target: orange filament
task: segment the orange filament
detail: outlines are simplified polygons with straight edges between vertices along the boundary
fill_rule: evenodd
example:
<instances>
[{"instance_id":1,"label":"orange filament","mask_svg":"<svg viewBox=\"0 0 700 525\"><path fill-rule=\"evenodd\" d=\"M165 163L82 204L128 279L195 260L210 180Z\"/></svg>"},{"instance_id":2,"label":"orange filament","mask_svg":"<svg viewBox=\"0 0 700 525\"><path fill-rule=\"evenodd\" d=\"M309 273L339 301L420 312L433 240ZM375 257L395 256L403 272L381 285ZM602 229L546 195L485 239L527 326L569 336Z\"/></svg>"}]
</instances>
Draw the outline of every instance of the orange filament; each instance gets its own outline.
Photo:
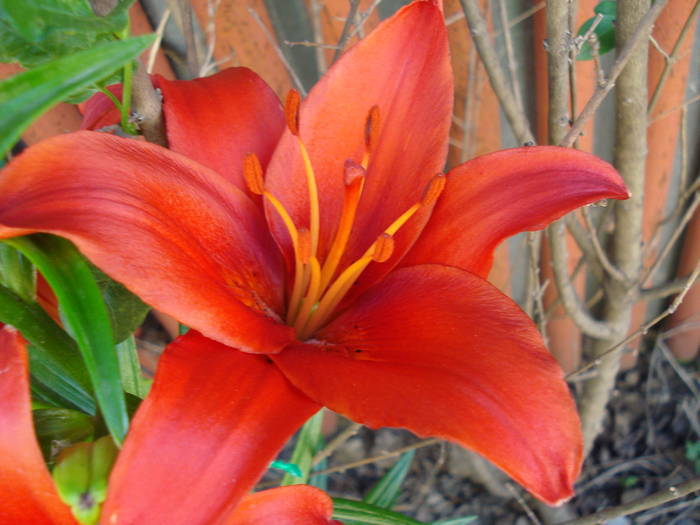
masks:
<instances>
[{"instance_id":1,"label":"orange filament","mask_svg":"<svg viewBox=\"0 0 700 525\"><path fill-rule=\"evenodd\" d=\"M316 257L312 256L308 262L308 266L310 275L307 293L301 304L301 307L294 324L295 329L298 335L307 323L313 306L318 302L320 291L320 266Z\"/></svg>"},{"instance_id":2,"label":"orange filament","mask_svg":"<svg viewBox=\"0 0 700 525\"><path fill-rule=\"evenodd\" d=\"M297 137L298 143L304 166L307 182L309 196L310 210L311 253L315 257L318 248L320 225L320 216L318 194L318 190L315 176L308 153L307 149L300 137Z\"/></svg>"},{"instance_id":3,"label":"orange filament","mask_svg":"<svg viewBox=\"0 0 700 525\"><path fill-rule=\"evenodd\" d=\"M321 274L321 288L325 289L329 282L334 276L341 258L345 251L355 217L364 184L365 176L365 171L363 167L351 160L345 161L345 172L344 176L345 188L344 200L342 212L339 224L334 239L327 257L324 263Z\"/></svg>"}]
</instances>

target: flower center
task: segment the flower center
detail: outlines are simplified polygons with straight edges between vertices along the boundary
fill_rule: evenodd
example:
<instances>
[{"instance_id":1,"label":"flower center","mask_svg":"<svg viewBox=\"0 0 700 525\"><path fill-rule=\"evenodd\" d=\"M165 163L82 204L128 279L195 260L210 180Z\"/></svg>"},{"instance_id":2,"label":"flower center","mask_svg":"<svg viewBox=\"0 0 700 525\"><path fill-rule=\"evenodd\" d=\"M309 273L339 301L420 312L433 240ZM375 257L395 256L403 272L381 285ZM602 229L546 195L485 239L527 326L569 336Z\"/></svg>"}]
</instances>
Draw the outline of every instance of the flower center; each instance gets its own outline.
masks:
<instances>
[{"instance_id":1,"label":"flower center","mask_svg":"<svg viewBox=\"0 0 700 525\"><path fill-rule=\"evenodd\" d=\"M367 116L365 128L365 151L359 164L353 160L346 160L344 167L344 184L345 188L342 212L331 246L324 261L319 261L318 250L320 223L318 192L314 171L305 145L299 135L299 108L301 100L298 92L291 90L286 98L285 111L288 128L297 141L305 172L309 198L309 228L297 227L282 203L265 188L263 171L259 160L255 154L248 154L244 161L244 175L249 191L264 197L277 212L284 224L291 239L294 253L294 281L288 303L286 323L295 328L298 338L303 341L327 322L340 302L371 262L385 262L392 256L394 248L394 236L421 207L429 206L438 198L445 186L445 177L441 173L434 176L426 187L421 200L410 207L389 225L366 250L363 255L339 272L339 264L347 248L361 197L372 152L376 145L379 133L379 107L373 106Z\"/></svg>"}]
</instances>

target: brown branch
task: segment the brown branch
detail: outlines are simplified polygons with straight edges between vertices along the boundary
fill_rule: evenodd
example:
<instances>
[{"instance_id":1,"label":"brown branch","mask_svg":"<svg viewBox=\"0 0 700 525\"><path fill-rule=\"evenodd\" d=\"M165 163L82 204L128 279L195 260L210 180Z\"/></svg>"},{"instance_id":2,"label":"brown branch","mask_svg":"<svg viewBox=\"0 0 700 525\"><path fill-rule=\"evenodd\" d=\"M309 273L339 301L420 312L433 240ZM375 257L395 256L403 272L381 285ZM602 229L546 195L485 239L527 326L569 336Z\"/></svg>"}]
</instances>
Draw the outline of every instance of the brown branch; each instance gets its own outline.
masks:
<instances>
[{"instance_id":1,"label":"brown branch","mask_svg":"<svg viewBox=\"0 0 700 525\"><path fill-rule=\"evenodd\" d=\"M588 119L592 117L597 109L611 89L615 86L617 79L639 45L647 40L654 22L669 0L657 0L640 21L634 32L624 44L611 70L609 78L604 85L597 87L595 92L575 121L572 127L559 145L570 147L575 141L580 133L583 126Z\"/></svg>"},{"instance_id":2,"label":"brown branch","mask_svg":"<svg viewBox=\"0 0 700 525\"><path fill-rule=\"evenodd\" d=\"M515 98L508 86L508 80L501 66L499 59L489 35L485 20L477 5L475 0L460 0L463 9L476 47L487 72L492 87L497 96L508 121L518 141L523 144L536 142L527 118L518 106Z\"/></svg>"},{"instance_id":3,"label":"brown branch","mask_svg":"<svg viewBox=\"0 0 700 525\"><path fill-rule=\"evenodd\" d=\"M355 19L359 6L360 0L349 0L350 5L347 17L344 24L337 46L337 49L332 59L333 64L340 56L350 37L350 31Z\"/></svg>"},{"instance_id":4,"label":"brown branch","mask_svg":"<svg viewBox=\"0 0 700 525\"><path fill-rule=\"evenodd\" d=\"M138 68L133 77L132 92L134 113L138 116L138 125L147 141L167 147L168 143L162 111L162 102L161 97L155 90L149 77L146 73L144 66L140 62Z\"/></svg>"},{"instance_id":5,"label":"brown branch","mask_svg":"<svg viewBox=\"0 0 700 525\"><path fill-rule=\"evenodd\" d=\"M673 65L677 62L679 53L683 43L691 28L700 9L700 0L697 0L695 5L692 11L686 20L684 25L673 47L671 54L665 57L666 59L665 65L661 75L657 83L647 109L647 114L650 116L658 101L663 88L670 74Z\"/></svg>"},{"instance_id":6,"label":"brown branch","mask_svg":"<svg viewBox=\"0 0 700 525\"><path fill-rule=\"evenodd\" d=\"M700 490L700 476L678 485L671 486L645 497L632 501L628 503L600 511L582 518L566 522L560 525L595 525L603 523L614 518L631 514L655 507L680 498L692 493Z\"/></svg>"},{"instance_id":7,"label":"brown branch","mask_svg":"<svg viewBox=\"0 0 700 525\"><path fill-rule=\"evenodd\" d=\"M351 423L350 425L336 436L321 450L314 455L311 462L312 467L318 464L333 453L338 447L342 446L345 442L356 434L362 427L362 425L358 423Z\"/></svg>"}]
</instances>

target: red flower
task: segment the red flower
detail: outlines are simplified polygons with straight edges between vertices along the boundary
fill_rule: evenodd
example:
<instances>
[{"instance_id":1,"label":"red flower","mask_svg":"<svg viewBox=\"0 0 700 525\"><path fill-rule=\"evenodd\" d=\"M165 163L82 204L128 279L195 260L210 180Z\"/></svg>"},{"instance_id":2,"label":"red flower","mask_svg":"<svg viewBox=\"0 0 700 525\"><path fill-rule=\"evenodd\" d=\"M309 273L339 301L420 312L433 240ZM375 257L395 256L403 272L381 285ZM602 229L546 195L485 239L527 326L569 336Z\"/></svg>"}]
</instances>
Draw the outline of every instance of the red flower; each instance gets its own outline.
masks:
<instances>
[{"instance_id":1,"label":"red flower","mask_svg":"<svg viewBox=\"0 0 700 525\"><path fill-rule=\"evenodd\" d=\"M515 304L486 281L494 248L505 238L520 231L538 229L576 207L604 198L627 198L625 185L610 165L590 155L556 147L516 148L478 157L442 176L452 111L453 90L445 24L436 2L420 0L404 8L342 57L317 84L298 110L294 95L288 99L286 117L272 91L251 71L236 68L190 82L160 80L170 151L153 145L87 131L50 139L19 156L7 167L0 183L0 238L42 230L69 238L98 266L154 306L197 330L182 340L200 350L187 356L213 372L204 389L194 382L186 392L201 410L186 414L208 425L207 395L234 387L207 354L221 352L221 343L248 353L266 354L300 394L368 426L396 426L454 441L487 457L538 497L552 504L569 497L581 464L581 437L576 409L561 374L531 321ZM179 423L162 413L163 438ZM148 458L156 448L143 444L129 453ZM163 490L155 480L149 490Z\"/></svg>"},{"instance_id":2,"label":"red flower","mask_svg":"<svg viewBox=\"0 0 700 525\"><path fill-rule=\"evenodd\" d=\"M251 525L266 523L285 525L331 525L332 500L320 490L305 485L289 486L246 495L284 442L288 433L293 431L318 408L299 393L261 357L230 351L221 345L200 352L175 342L163 356L164 361L149 395L134 422L125 447L119 456L109 483L109 493L100 521L104 525L138 524L143 525L158 524ZM45 464L34 434L28 383L26 349L18 333L7 327L0 329L0 458L0 523L21 525L78 525L69 508L62 502ZM200 409L187 387L193 383L207 390L207 377L216 380L217 371L191 365L190 355L197 359L211 359L219 366L219 374L236 383L238 399L230 399L214 390L206 392L215 403L206 407L207 425L202 425L201 416L186 418ZM139 455L137 447L150 447L151 456ZM159 477L164 463L171 477L167 479ZM182 417L175 425L164 416ZM159 492L154 491L153 482L159 483Z\"/></svg>"}]
</instances>

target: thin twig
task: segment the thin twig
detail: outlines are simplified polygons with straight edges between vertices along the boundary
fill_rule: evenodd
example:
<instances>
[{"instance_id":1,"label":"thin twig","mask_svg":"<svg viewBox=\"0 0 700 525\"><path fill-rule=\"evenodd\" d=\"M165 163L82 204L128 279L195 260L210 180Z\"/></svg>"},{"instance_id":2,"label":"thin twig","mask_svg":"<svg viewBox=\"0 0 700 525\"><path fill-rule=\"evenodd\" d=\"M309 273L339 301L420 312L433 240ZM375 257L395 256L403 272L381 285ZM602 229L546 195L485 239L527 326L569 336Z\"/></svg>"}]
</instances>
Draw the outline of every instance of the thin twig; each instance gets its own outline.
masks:
<instances>
[{"instance_id":1,"label":"thin twig","mask_svg":"<svg viewBox=\"0 0 700 525\"><path fill-rule=\"evenodd\" d=\"M332 454L339 447L356 434L362 427L362 425L358 423L353 423L332 439L324 448L314 455L311 461L311 467L315 466Z\"/></svg>"},{"instance_id":2,"label":"thin twig","mask_svg":"<svg viewBox=\"0 0 700 525\"><path fill-rule=\"evenodd\" d=\"M512 91L514 95L515 101L521 112L524 108L520 91L518 88L517 71L517 66L515 60L510 29L508 26L508 17L507 8L505 0L499 0L499 12L503 29L502 31L505 45L507 62L510 78Z\"/></svg>"},{"instance_id":3,"label":"thin twig","mask_svg":"<svg viewBox=\"0 0 700 525\"><path fill-rule=\"evenodd\" d=\"M313 472L313 475L320 475L341 472L367 464L376 462L405 453L412 450L441 443L441 440L437 439L428 439L381 455L337 466Z\"/></svg>"},{"instance_id":4,"label":"thin twig","mask_svg":"<svg viewBox=\"0 0 700 525\"><path fill-rule=\"evenodd\" d=\"M156 58L157 58L157 54L160 49L165 28L171 14L170 8L166 8L156 29L156 39L150 49L147 62L146 71L149 75L152 73Z\"/></svg>"},{"instance_id":5,"label":"thin twig","mask_svg":"<svg viewBox=\"0 0 700 525\"><path fill-rule=\"evenodd\" d=\"M485 20L477 5L475 0L460 0L463 9L468 22L472 37L489 76L492 87L497 96L508 121L518 141L522 144L535 144L535 139L526 115L520 109L512 92L509 88L506 76L501 66L499 59L489 35Z\"/></svg>"},{"instance_id":6,"label":"thin twig","mask_svg":"<svg viewBox=\"0 0 700 525\"><path fill-rule=\"evenodd\" d=\"M630 283L629 279L617 268L612 263L609 259L605 251L600 244L595 226L590 215L588 208L584 207L582 211L586 225L589 231L589 236L598 261L611 277L623 283Z\"/></svg>"},{"instance_id":7,"label":"thin twig","mask_svg":"<svg viewBox=\"0 0 700 525\"><path fill-rule=\"evenodd\" d=\"M580 133L583 126L593 115L608 93L615 85L617 79L635 50L643 41L647 40L654 22L668 2L668 0L657 0L644 16L633 34L623 47L611 70L610 75L608 79L603 86L598 86L595 92L582 111L574 122L571 128L560 144L561 146L570 147L575 141Z\"/></svg>"},{"instance_id":8,"label":"thin twig","mask_svg":"<svg viewBox=\"0 0 700 525\"><path fill-rule=\"evenodd\" d=\"M628 343L641 335L645 335L652 327L667 317L675 312L684 299L686 295L697 279L700 274L700 261L687 280L684 287L679 294L669 306L661 313L653 319L645 324L616 344L599 354L597 358L564 377L567 381L588 370L599 365L602 358L613 353Z\"/></svg>"},{"instance_id":9,"label":"thin twig","mask_svg":"<svg viewBox=\"0 0 700 525\"><path fill-rule=\"evenodd\" d=\"M677 61L680 50L684 41L695 21L695 18L700 10L700 0L697 0L680 33L672 49L671 55L665 55L666 61L664 68L648 105L647 114L651 115L658 101L663 88L670 74L672 67Z\"/></svg>"},{"instance_id":10,"label":"thin twig","mask_svg":"<svg viewBox=\"0 0 700 525\"><path fill-rule=\"evenodd\" d=\"M324 6L317 0L310 0L310 18L315 42L320 45L315 50L317 66L320 75L324 74L327 69L327 65L325 52L320 46L323 42L322 26L321 24L320 13Z\"/></svg>"},{"instance_id":11,"label":"thin twig","mask_svg":"<svg viewBox=\"0 0 700 525\"><path fill-rule=\"evenodd\" d=\"M678 278L660 285L642 289L639 294L639 298L641 301L648 302L665 298L671 295L679 293L687 286L690 276L687 276L682 278Z\"/></svg>"},{"instance_id":12,"label":"thin twig","mask_svg":"<svg viewBox=\"0 0 700 525\"><path fill-rule=\"evenodd\" d=\"M598 525L617 517L628 515L661 505L667 502L675 500L685 496L693 492L700 490L700 476L678 485L671 486L647 496L625 504L603 510L582 518L566 522L561 525Z\"/></svg>"},{"instance_id":13,"label":"thin twig","mask_svg":"<svg viewBox=\"0 0 700 525\"><path fill-rule=\"evenodd\" d=\"M306 95L306 91L296 72L289 62L274 38L257 12L253 7L249 6L247 10L262 30L268 40L275 49L278 56L282 62L285 68L290 75L297 90L304 96Z\"/></svg>"},{"instance_id":14,"label":"thin twig","mask_svg":"<svg viewBox=\"0 0 700 525\"><path fill-rule=\"evenodd\" d=\"M350 5L347 17L344 25L337 45L338 47L332 59L333 64L340 56L350 37L350 30L353 24L359 5L360 0L349 0Z\"/></svg>"}]
</instances>

